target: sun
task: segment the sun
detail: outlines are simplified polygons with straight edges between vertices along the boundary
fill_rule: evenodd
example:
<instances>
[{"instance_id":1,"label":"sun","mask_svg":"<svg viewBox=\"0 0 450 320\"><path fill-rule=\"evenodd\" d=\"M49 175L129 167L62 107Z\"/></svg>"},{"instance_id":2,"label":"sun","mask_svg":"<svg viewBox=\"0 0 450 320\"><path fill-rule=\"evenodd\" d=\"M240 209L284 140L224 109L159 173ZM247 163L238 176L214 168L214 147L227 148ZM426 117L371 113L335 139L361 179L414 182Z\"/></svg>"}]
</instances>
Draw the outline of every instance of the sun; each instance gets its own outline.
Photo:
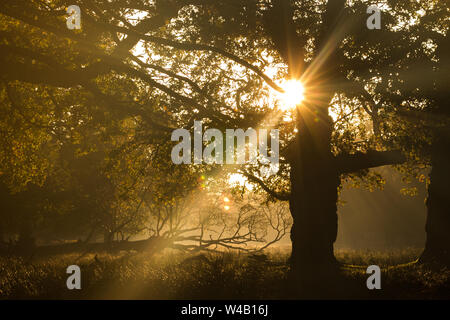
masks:
<instances>
[{"instance_id":1,"label":"sun","mask_svg":"<svg viewBox=\"0 0 450 320\"><path fill-rule=\"evenodd\" d=\"M282 104L281 107L282 110L285 111L293 109L298 105L304 100L304 93L305 89L301 81L297 80L286 80L281 86L285 93L279 93L279 98Z\"/></svg>"}]
</instances>

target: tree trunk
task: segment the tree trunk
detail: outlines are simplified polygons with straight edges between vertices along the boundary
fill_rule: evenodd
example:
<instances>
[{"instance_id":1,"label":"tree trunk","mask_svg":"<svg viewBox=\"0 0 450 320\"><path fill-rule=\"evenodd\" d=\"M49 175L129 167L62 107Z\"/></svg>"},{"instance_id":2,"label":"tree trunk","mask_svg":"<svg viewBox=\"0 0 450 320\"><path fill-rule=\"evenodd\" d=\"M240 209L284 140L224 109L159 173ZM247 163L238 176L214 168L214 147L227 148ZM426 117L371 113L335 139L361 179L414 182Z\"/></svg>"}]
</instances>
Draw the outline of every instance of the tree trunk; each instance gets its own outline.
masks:
<instances>
[{"instance_id":1,"label":"tree trunk","mask_svg":"<svg viewBox=\"0 0 450 320\"><path fill-rule=\"evenodd\" d=\"M436 130L432 150L432 160L431 158L432 170L430 176L430 184L428 189L426 230L427 236L425 249L420 259L421 263L436 263L450 267L450 210L449 206L450 190L448 186L450 179L450 129L444 130Z\"/></svg>"},{"instance_id":2,"label":"tree trunk","mask_svg":"<svg viewBox=\"0 0 450 320\"><path fill-rule=\"evenodd\" d=\"M36 245L36 241L34 237L32 235L32 229L31 224L29 221L25 221L20 228L19 234L19 238L17 242L17 252L24 255L29 255L33 253L35 249Z\"/></svg>"},{"instance_id":3,"label":"tree trunk","mask_svg":"<svg viewBox=\"0 0 450 320\"><path fill-rule=\"evenodd\" d=\"M291 168L291 186L290 209L293 219L293 226L291 230L292 249L291 262L291 269L296 285L308 291L314 288L321 290L319 282L326 285L330 279L334 278L337 265L333 250L333 246L337 235L337 209L338 189L340 178L331 150L332 121L328 115L328 102L326 104L312 110L305 106L300 107L298 114L298 129L295 148L290 160Z\"/></svg>"},{"instance_id":4,"label":"tree trunk","mask_svg":"<svg viewBox=\"0 0 450 320\"><path fill-rule=\"evenodd\" d=\"M110 230L105 230L104 233L104 243L107 245L111 245L111 244L113 241L114 236L114 232L108 231Z\"/></svg>"},{"instance_id":5,"label":"tree trunk","mask_svg":"<svg viewBox=\"0 0 450 320\"><path fill-rule=\"evenodd\" d=\"M418 262L427 263L436 263L441 265L450 267L450 210L449 206L450 194L449 182L450 180L450 128L446 127L438 128L434 130L433 143L431 153L431 162L432 170L430 176L430 184L428 188L427 207L427 215L426 230L427 236L425 248ZM450 78L447 67L450 63L450 47L446 38L442 38L438 43L436 54L439 58L438 70L435 76L434 90L431 95L434 102L434 108L431 110L442 119L450 119L450 110L448 103L450 96L448 89L448 85Z\"/></svg>"}]
</instances>

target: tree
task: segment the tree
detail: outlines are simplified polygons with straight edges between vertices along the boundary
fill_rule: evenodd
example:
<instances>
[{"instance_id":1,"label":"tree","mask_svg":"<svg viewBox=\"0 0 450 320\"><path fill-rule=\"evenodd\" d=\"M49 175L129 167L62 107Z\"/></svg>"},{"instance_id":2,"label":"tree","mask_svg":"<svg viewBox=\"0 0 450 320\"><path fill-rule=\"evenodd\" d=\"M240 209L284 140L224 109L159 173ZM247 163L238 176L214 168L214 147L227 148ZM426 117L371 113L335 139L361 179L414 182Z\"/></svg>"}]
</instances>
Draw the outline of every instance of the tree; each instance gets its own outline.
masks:
<instances>
[{"instance_id":1,"label":"tree","mask_svg":"<svg viewBox=\"0 0 450 320\"><path fill-rule=\"evenodd\" d=\"M420 258L420 262L431 263L438 263L439 265L450 266L450 237L448 231L450 227L450 217L448 207L449 192L448 183L450 176L449 164L450 158L450 110L447 105L449 100L448 85L449 77L448 73L450 50L447 38L449 23L445 18L450 10L448 3L444 2L436 5L435 9L425 22L428 28L435 30L434 37L429 39L433 46L435 57L435 66L427 72L433 80L433 89L426 92L430 102L428 110L430 120L426 121L432 124L431 166L432 168L428 190L427 207L427 221L426 226L427 238L424 252Z\"/></svg>"},{"instance_id":2,"label":"tree","mask_svg":"<svg viewBox=\"0 0 450 320\"><path fill-rule=\"evenodd\" d=\"M126 228L131 232L130 226L134 224L133 232L137 232L140 217L136 213L129 189L135 181L140 166L136 161L134 172L129 158L123 157L110 158L111 153L131 135L134 128L129 115L118 114L98 107L93 100L84 99L78 90L54 90L48 87L41 87L13 84L4 84L2 111L6 115L2 119L3 136L2 143L2 181L4 185L3 200L7 205L3 211L6 219L16 222L8 228L9 233L24 232L29 236L38 234L46 240L54 240L60 237L84 235L86 229L105 232L113 237L121 229ZM124 172L123 167L127 168L125 176L119 175ZM88 232L91 238L94 233ZM118 86L124 84L114 83Z\"/></svg>"}]
</instances>

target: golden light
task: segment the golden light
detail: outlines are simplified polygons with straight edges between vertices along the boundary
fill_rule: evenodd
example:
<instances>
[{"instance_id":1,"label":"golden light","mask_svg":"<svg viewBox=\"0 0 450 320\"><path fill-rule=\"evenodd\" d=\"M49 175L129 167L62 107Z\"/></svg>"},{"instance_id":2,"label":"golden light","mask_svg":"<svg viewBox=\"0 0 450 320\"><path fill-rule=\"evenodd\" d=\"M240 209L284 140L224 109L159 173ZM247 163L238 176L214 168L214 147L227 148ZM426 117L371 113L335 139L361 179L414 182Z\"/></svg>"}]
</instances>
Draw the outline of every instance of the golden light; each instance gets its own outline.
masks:
<instances>
[{"instance_id":1,"label":"golden light","mask_svg":"<svg viewBox=\"0 0 450 320\"><path fill-rule=\"evenodd\" d=\"M224 206L224 210L227 211L230 209L230 206L226 206L228 205Z\"/></svg>"},{"instance_id":2,"label":"golden light","mask_svg":"<svg viewBox=\"0 0 450 320\"><path fill-rule=\"evenodd\" d=\"M302 83L298 80L288 80L280 86L284 91L284 93L279 94L280 99L282 104L281 108L284 112L290 109L294 109L298 105L304 100L304 87Z\"/></svg>"},{"instance_id":3,"label":"golden light","mask_svg":"<svg viewBox=\"0 0 450 320\"><path fill-rule=\"evenodd\" d=\"M224 202L230 202L229 198L228 197L224 197Z\"/></svg>"}]
</instances>

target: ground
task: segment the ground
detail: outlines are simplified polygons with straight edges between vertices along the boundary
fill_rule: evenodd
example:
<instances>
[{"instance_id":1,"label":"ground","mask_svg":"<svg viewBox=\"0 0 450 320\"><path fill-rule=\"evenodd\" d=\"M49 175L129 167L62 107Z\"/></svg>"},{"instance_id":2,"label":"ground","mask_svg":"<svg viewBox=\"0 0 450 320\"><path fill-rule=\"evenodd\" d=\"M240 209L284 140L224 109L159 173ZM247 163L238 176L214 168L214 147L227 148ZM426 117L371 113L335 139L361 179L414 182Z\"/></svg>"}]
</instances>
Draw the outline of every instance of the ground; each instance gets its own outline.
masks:
<instances>
[{"instance_id":1,"label":"ground","mask_svg":"<svg viewBox=\"0 0 450 320\"><path fill-rule=\"evenodd\" d=\"M288 282L288 263L289 251L280 249L273 249L264 255L251 256L235 253L204 253L195 255L166 250L163 254L153 255L148 253L122 252L113 254L105 253L89 254L82 257L78 254L64 254L47 257L0 257L0 299L292 299L287 288ZM450 269L433 269L415 263L421 251L418 247L409 249L383 252L365 251L337 250L335 255L343 265L341 269L341 280L336 291L336 285L330 288L330 292L339 292L330 298L350 299L450 299ZM75 263L81 267L82 290L67 290L66 285L66 267ZM367 290L366 279L370 276L365 273L367 265L378 264L382 269L382 290Z\"/></svg>"}]
</instances>

